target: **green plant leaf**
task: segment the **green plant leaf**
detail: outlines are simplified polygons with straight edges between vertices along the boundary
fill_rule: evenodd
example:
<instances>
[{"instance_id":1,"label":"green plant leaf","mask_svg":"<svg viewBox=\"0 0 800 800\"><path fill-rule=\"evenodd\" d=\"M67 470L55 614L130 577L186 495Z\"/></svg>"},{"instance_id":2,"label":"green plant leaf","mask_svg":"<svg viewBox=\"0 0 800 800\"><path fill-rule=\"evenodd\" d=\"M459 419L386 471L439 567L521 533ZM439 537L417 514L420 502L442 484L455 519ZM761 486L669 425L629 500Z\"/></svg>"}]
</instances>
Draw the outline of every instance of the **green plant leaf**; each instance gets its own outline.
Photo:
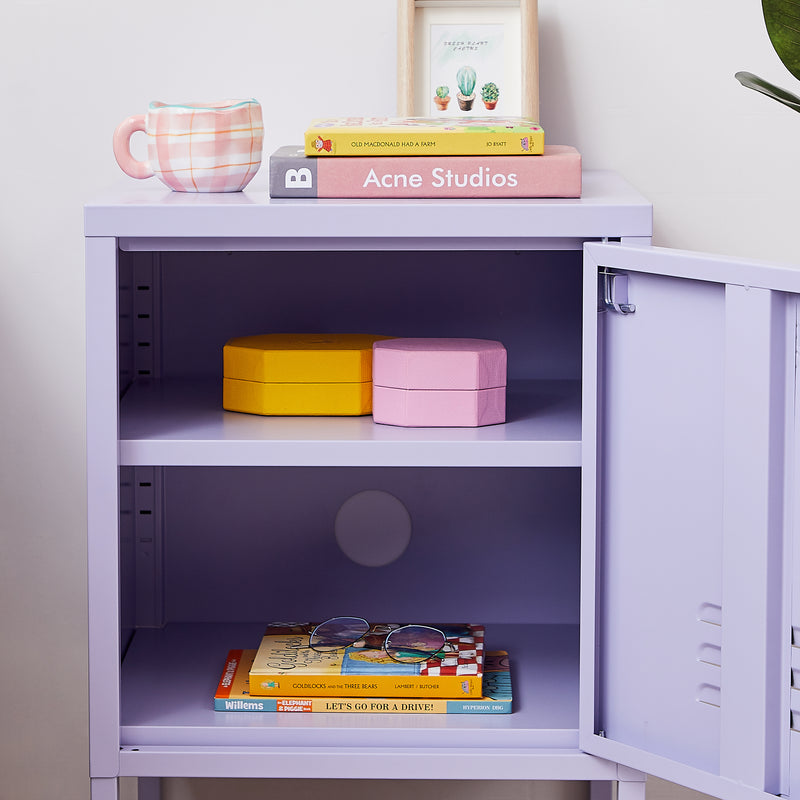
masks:
<instances>
[{"instance_id":1,"label":"green plant leaf","mask_svg":"<svg viewBox=\"0 0 800 800\"><path fill-rule=\"evenodd\" d=\"M762 8L768 34L776 53L789 71L796 78L800 79L800 0L762 0Z\"/></svg>"},{"instance_id":2,"label":"green plant leaf","mask_svg":"<svg viewBox=\"0 0 800 800\"><path fill-rule=\"evenodd\" d=\"M800 97L769 82L749 72L743 71L735 73L735 77L746 87L755 90L791 108L796 111L800 112Z\"/></svg>"}]
</instances>

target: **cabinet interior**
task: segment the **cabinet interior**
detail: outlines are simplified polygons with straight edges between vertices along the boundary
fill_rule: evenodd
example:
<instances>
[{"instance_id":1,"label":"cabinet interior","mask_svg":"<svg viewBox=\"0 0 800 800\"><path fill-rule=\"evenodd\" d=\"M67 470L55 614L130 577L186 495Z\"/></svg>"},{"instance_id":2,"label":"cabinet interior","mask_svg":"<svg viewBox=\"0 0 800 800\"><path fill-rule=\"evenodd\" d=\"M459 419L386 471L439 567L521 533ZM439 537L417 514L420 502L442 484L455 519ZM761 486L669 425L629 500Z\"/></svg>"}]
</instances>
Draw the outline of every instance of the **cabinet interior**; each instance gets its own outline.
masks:
<instances>
[{"instance_id":1,"label":"cabinet interior","mask_svg":"<svg viewBox=\"0 0 800 800\"><path fill-rule=\"evenodd\" d=\"M565 250L528 252L509 251L267 252L170 252L148 253L120 252L120 284L121 334L122 361L127 364L146 358L149 347L156 362L154 375L165 378L221 378L223 345L230 337L273 332L372 333L391 336L496 338L508 348L508 379L579 379L581 366L581 260L579 252ZM152 344L142 337L147 321L138 315L152 313ZM124 374L123 387L137 376Z\"/></svg>"},{"instance_id":2,"label":"cabinet interior","mask_svg":"<svg viewBox=\"0 0 800 800\"><path fill-rule=\"evenodd\" d=\"M276 420L221 411L222 346L230 337L268 332L357 332L404 336L489 338L502 341L508 352L508 426L450 432L393 428L388 448L431 437L454 438L469 449L463 466L442 465L423 448L417 465L392 466L392 449L378 459L367 449L361 463L235 464L228 458L191 461L178 449L168 463L123 457L120 475L122 520L120 545L123 669L122 744L190 743L210 718L192 721L188 703L175 720L152 731L147 714L152 702L152 661L193 665L197 713L208 704L228 648L257 647L261 627L270 620L309 620L354 613L374 621L479 622L487 624L487 648L509 650L514 674L515 712L503 721L468 717L446 727L527 731L525 746L577 746L580 537L580 463L542 457L535 465L494 458L484 467L482 446L501 447L518 418L546 419L548 403L518 386L570 385L571 448L580 447L581 301L581 252L559 250L530 252L119 252L121 428L131 427L126 404L139 388L180 384L190 397L195 391L224 424L234 417L252 417L247 425L268 429ZM356 564L336 544L333 522L342 503L363 490L383 490L400 500L411 515L411 542L399 558L379 568ZM337 437L359 441L373 425L370 417L311 421L300 437L326 439L325 426L336 424ZM256 733L243 717L228 714L228 744L267 743L278 722L264 720ZM181 420L162 425L179 439ZM418 721L398 726L412 732Z\"/></svg>"},{"instance_id":3,"label":"cabinet interior","mask_svg":"<svg viewBox=\"0 0 800 800\"><path fill-rule=\"evenodd\" d=\"M139 618L133 613L134 625L156 626L170 622L217 622L324 619L340 614L357 614L375 621L408 620L454 622L577 624L578 618L580 478L576 469L436 468L169 467L158 470L127 468L134 501L131 517L156 517L152 541L129 543L140 549L153 545L155 564L149 577L140 575L134 591L160 594L160 608L144 614L153 604L138 600ZM334 533L335 516L345 500L367 489L387 492L401 501L411 517L411 539L405 551L390 564L366 567L352 560L338 545ZM494 640L494 647L511 650L510 644ZM150 486L154 474L161 485L154 492ZM135 551L127 559L135 563Z\"/></svg>"}]
</instances>

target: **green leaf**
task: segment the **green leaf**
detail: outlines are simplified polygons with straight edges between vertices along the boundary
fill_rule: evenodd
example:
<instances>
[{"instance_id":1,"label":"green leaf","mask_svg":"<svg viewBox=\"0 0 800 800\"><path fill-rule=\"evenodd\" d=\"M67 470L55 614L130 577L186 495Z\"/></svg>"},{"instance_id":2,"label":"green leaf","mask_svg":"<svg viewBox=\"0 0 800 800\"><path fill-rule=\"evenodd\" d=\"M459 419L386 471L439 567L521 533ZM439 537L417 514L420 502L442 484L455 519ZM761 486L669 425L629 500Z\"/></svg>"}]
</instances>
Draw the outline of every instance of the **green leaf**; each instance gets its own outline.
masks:
<instances>
[{"instance_id":1,"label":"green leaf","mask_svg":"<svg viewBox=\"0 0 800 800\"><path fill-rule=\"evenodd\" d=\"M777 54L785 66L794 77L800 79L800 0L762 0L762 7L768 35Z\"/></svg>"},{"instance_id":2,"label":"green leaf","mask_svg":"<svg viewBox=\"0 0 800 800\"><path fill-rule=\"evenodd\" d=\"M743 71L735 73L735 77L746 87L759 92L791 108L796 111L800 112L800 97L769 82L749 72Z\"/></svg>"}]
</instances>

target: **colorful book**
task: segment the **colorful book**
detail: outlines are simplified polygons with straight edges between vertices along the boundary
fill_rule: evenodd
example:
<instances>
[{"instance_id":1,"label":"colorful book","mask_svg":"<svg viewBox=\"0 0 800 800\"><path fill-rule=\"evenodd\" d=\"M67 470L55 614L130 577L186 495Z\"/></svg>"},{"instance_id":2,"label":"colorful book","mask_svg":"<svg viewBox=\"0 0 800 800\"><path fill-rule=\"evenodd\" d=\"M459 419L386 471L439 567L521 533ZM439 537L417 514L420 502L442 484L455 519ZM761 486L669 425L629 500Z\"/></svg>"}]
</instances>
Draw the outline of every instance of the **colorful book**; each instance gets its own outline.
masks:
<instances>
[{"instance_id":1,"label":"colorful book","mask_svg":"<svg viewBox=\"0 0 800 800\"><path fill-rule=\"evenodd\" d=\"M543 155L533 159L522 159L516 156L412 156L356 157L344 159L321 159L305 155L304 147L284 146L274 152L269 159L270 197L345 198L575 198L581 196L582 182L581 154L573 147L562 145L545 145Z\"/></svg>"},{"instance_id":2,"label":"colorful book","mask_svg":"<svg viewBox=\"0 0 800 800\"><path fill-rule=\"evenodd\" d=\"M230 712L307 712L368 713L509 714L512 709L512 684L508 654L504 651L490 651L485 654L483 681L483 697L470 699L329 697L255 697L249 693L249 671L256 653L254 649L229 651L214 699L214 710Z\"/></svg>"},{"instance_id":3,"label":"colorful book","mask_svg":"<svg viewBox=\"0 0 800 800\"><path fill-rule=\"evenodd\" d=\"M531 119L522 117L432 118L417 117L399 118L334 118L314 120L306 131L304 140L305 154L311 156L471 155L541 155L544 147L544 131L538 123Z\"/></svg>"},{"instance_id":4,"label":"colorful book","mask_svg":"<svg viewBox=\"0 0 800 800\"><path fill-rule=\"evenodd\" d=\"M309 636L315 625L311 623L289 624L274 623L267 627L249 673L250 693L254 696L291 697L413 697L461 699L483 697L484 628L478 624L435 625L445 633L452 652L417 663L399 663L391 659L384 650L356 645L330 652L318 652L309 648Z\"/></svg>"}]
</instances>

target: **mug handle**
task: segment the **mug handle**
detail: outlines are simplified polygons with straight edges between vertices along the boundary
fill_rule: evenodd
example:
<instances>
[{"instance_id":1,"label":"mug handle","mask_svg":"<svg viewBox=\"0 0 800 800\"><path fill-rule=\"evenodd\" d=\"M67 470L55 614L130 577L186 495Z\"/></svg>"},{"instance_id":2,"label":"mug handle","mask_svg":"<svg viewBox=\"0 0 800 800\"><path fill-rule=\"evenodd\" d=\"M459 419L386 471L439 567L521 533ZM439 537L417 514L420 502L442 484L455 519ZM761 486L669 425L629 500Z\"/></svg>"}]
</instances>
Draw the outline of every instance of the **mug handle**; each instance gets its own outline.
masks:
<instances>
[{"instance_id":1,"label":"mug handle","mask_svg":"<svg viewBox=\"0 0 800 800\"><path fill-rule=\"evenodd\" d=\"M130 151L130 139L134 132L145 131L145 115L136 115L128 118L121 123L114 132L113 141L113 151L118 164L125 173L134 178L143 179L151 177L155 174L149 162L134 159Z\"/></svg>"}]
</instances>

